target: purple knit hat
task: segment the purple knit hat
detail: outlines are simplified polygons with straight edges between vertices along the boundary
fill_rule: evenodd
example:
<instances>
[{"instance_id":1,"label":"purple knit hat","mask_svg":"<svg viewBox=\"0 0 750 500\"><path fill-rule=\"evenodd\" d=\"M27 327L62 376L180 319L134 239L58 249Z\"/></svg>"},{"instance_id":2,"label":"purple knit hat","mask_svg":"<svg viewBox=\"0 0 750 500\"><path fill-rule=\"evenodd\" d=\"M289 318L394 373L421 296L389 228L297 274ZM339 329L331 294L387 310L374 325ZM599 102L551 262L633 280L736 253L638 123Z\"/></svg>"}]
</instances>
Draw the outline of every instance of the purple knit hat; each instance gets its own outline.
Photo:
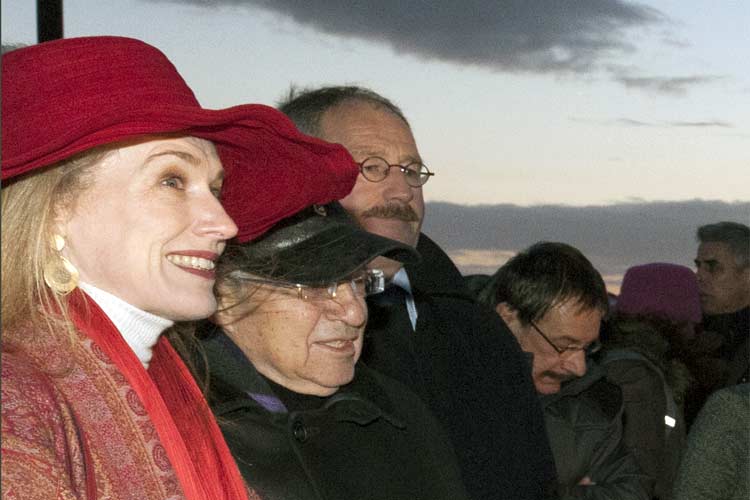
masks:
<instances>
[{"instance_id":1,"label":"purple knit hat","mask_svg":"<svg viewBox=\"0 0 750 500\"><path fill-rule=\"evenodd\" d=\"M698 287L696 277L692 270L684 266L666 263L653 263L632 267L627 270L623 279L620 294L617 300L616 309L620 313L636 315L643 314L653 315L673 321L686 321L697 323L701 320L701 311Z\"/></svg>"}]
</instances>

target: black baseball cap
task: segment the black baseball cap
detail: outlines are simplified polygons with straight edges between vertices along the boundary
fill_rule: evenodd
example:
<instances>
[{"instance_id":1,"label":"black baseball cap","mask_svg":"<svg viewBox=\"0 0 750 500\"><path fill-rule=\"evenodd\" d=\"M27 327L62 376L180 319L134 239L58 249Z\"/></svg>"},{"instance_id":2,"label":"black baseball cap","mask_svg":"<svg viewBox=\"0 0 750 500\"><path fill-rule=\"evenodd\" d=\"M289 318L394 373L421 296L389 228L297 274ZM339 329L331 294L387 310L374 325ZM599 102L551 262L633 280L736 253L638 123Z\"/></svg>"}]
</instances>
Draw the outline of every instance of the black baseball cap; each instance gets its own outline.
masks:
<instances>
[{"instance_id":1,"label":"black baseball cap","mask_svg":"<svg viewBox=\"0 0 750 500\"><path fill-rule=\"evenodd\" d=\"M419 255L413 247L369 232L361 228L337 201L324 205L313 205L279 222L260 238L246 243L229 245L226 251L235 264L239 263L241 270L259 277L309 286L319 286L346 278L378 256L383 256L409 265L420 261Z\"/></svg>"}]
</instances>

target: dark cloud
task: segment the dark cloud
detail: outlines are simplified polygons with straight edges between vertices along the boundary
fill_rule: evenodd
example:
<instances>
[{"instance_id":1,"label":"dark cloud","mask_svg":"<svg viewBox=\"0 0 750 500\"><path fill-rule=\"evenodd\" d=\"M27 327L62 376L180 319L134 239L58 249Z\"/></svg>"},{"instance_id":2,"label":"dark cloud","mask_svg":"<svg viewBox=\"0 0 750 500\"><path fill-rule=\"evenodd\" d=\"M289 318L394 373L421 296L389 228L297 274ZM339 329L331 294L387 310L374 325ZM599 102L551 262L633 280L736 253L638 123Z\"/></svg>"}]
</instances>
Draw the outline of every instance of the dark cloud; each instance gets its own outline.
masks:
<instances>
[{"instance_id":1,"label":"dark cloud","mask_svg":"<svg viewBox=\"0 0 750 500\"><path fill-rule=\"evenodd\" d=\"M716 75L695 75L679 77L639 76L618 75L616 74L613 79L627 88L678 96L685 95L690 88L697 86L709 84L722 79L723 77Z\"/></svg>"},{"instance_id":2,"label":"dark cloud","mask_svg":"<svg viewBox=\"0 0 750 500\"><path fill-rule=\"evenodd\" d=\"M642 121L628 118L621 118L614 120L615 124L628 126L635 127L651 127L656 126L655 124Z\"/></svg>"},{"instance_id":3,"label":"dark cloud","mask_svg":"<svg viewBox=\"0 0 750 500\"><path fill-rule=\"evenodd\" d=\"M678 128L735 128L733 124L725 121L717 120L689 121L673 121L669 122L663 121L655 121L651 122L624 117L604 121L600 120L593 120L577 117L569 117L570 120L579 123L586 123L598 125L613 126L640 127L656 127L667 128L671 127Z\"/></svg>"},{"instance_id":4,"label":"dark cloud","mask_svg":"<svg viewBox=\"0 0 750 500\"><path fill-rule=\"evenodd\" d=\"M666 22L666 16L656 9L634 2L622 0L508 0L498 1L476 0L441 0L413 2L398 0L359 1L353 0L154 0L193 4L206 7L227 6L257 7L288 17L297 23L325 33L373 41L389 46L397 53L457 64L479 66L502 71L557 72L587 72L595 69L604 61L634 49L625 40L629 29Z\"/></svg>"},{"instance_id":5,"label":"dark cloud","mask_svg":"<svg viewBox=\"0 0 750 500\"><path fill-rule=\"evenodd\" d=\"M682 121L676 122L670 122L669 125L673 127L703 128L709 127L733 128L733 125L727 122L716 120L711 121L707 121L687 122Z\"/></svg>"},{"instance_id":6,"label":"dark cloud","mask_svg":"<svg viewBox=\"0 0 750 500\"><path fill-rule=\"evenodd\" d=\"M693 46L690 42L683 40L674 38L671 36L665 36L661 40L665 45L680 49L688 48Z\"/></svg>"},{"instance_id":7,"label":"dark cloud","mask_svg":"<svg viewBox=\"0 0 750 500\"><path fill-rule=\"evenodd\" d=\"M488 272L492 270L485 264L493 255L506 256L541 240L566 242L575 246L585 253L604 275L620 276L629 266L651 262L670 262L691 266L697 246L695 239L696 228L701 225L726 220L750 223L750 202L727 203L723 202L694 200L681 202L646 202L638 201L606 206L575 207L560 205L522 207L514 205L485 205L469 206L444 203L428 203L424 231L446 249L451 255L460 257L463 272ZM475 265L471 265L467 256L474 258Z\"/></svg>"},{"instance_id":8,"label":"dark cloud","mask_svg":"<svg viewBox=\"0 0 750 500\"><path fill-rule=\"evenodd\" d=\"M609 123L620 125L635 127L659 127L666 128L670 127L677 128L734 128L734 125L728 122L719 120L689 121L654 122L648 122L627 118L619 118Z\"/></svg>"}]
</instances>

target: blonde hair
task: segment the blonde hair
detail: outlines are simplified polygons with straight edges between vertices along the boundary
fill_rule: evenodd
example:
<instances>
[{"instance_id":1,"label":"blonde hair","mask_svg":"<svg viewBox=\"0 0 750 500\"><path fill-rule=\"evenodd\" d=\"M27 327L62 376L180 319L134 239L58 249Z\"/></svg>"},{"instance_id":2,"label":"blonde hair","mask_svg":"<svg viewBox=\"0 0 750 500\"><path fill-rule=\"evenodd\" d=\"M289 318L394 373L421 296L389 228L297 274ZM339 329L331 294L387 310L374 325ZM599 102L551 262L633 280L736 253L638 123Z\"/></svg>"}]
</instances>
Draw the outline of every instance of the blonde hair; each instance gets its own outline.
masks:
<instances>
[{"instance_id":1,"label":"blonde hair","mask_svg":"<svg viewBox=\"0 0 750 500\"><path fill-rule=\"evenodd\" d=\"M114 148L110 147L100 147L82 153L39 171L14 180L2 189L2 232L1 236L2 278L1 290L3 343L4 347L13 346L22 339L15 339L12 332L22 326L30 326L36 331L53 331L62 327L72 331L72 324L69 319L66 298L55 294L46 287L43 274L44 265L57 257L51 243L56 224L64 211L73 209L76 201L82 192L90 186L91 170Z\"/></svg>"}]
</instances>

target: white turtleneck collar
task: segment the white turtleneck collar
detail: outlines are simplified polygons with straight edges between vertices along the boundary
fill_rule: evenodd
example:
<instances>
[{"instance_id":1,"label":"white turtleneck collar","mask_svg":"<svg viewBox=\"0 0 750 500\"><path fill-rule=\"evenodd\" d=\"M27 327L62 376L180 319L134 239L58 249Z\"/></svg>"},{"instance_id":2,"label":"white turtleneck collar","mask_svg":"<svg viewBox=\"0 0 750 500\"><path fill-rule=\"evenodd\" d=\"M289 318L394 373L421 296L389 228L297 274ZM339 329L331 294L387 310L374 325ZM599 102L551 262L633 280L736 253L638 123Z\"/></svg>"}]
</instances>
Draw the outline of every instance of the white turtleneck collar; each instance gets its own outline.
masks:
<instances>
[{"instance_id":1,"label":"white turtleneck collar","mask_svg":"<svg viewBox=\"0 0 750 500\"><path fill-rule=\"evenodd\" d=\"M91 297L109 318L119 331L128 345L133 351L147 370L153 353L153 348L162 332L173 325L173 321L160 317L137 308L117 297L90 284L80 282L79 287Z\"/></svg>"}]
</instances>

